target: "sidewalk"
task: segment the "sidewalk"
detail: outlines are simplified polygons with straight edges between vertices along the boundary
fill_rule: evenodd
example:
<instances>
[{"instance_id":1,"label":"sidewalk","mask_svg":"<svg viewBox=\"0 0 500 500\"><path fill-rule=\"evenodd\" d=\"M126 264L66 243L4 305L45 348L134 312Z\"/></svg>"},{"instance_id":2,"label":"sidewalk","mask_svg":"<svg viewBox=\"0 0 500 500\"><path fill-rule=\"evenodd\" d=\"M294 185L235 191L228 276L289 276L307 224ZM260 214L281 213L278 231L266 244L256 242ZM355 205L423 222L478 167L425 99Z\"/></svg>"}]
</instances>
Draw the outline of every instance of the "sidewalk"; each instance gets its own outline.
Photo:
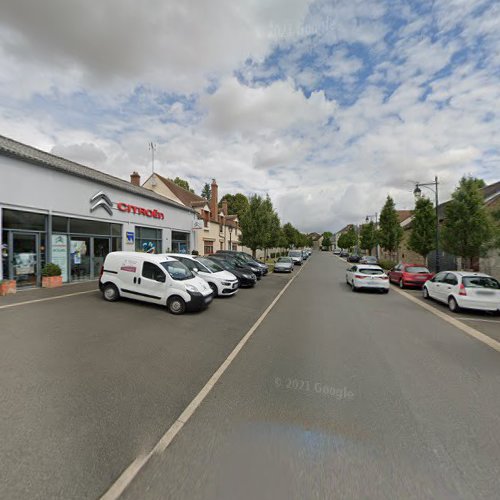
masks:
<instances>
[{"instance_id":1,"label":"sidewalk","mask_svg":"<svg viewBox=\"0 0 500 500\"><path fill-rule=\"evenodd\" d=\"M98 280L84 281L86 282L64 284L62 287L56 288L32 288L24 290L17 290L17 293L12 295L0 296L0 307L6 305L29 301L61 296L85 291L98 290Z\"/></svg>"}]
</instances>

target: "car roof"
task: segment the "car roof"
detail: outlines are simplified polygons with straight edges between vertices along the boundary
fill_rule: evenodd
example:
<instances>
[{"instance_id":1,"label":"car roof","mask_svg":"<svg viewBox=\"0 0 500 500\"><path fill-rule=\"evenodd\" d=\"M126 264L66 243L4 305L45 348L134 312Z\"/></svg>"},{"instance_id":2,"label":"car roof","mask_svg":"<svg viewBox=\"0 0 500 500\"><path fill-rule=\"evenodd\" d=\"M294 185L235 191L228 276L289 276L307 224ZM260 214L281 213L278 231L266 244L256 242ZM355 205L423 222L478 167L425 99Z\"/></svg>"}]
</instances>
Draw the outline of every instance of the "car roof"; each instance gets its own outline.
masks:
<instances>
[{"instance_id":1,"label":"car roof","mask_svg":"<svg viewBox=\"0 0 500 500\"><path fill-rule=\"evenodd\" d=\"M108 254L108 257L111 256L131 258L146 258L153 262L163 262L171 260L171 261L175 261L176 259L172 257L165 254L151 254L143 252L121 251L116 251Z\"/></svg>"},{"instance_id":2,"label":"car roof","mask_svg":"<svg viewBox=\"0 0 500 500\"><path fill-rule=\"evenodd\" d=\"M165 253L162 255L164 255L176 258L179 257L189 258L193 260L197 257L191 254L172 253Z\"/></svg>"},{"instance_id":3,"label":"car roof","mask_svg":"<svg viewBox=\"0 0 500 500\"><path fill-rule=\"evenodd\" d=\"M372 268L375 269L382 269L380 265L368 264L366 264L358 263L357 266L363 266L361 267L370 269Z\"/></svg>"},{"instance_id":4,"label":"car roof","mask_svg":"<svg viewBox=\"0 0 500 500\"><path fill-rule=\"evenodd\" d=\"M487 277L491 278L493 276L483 273L478 272L462 271L448 270L446 271L440 271L443 272L447 272L455 274L458 276L465 277Z\"/></svg>"}]
</instances>

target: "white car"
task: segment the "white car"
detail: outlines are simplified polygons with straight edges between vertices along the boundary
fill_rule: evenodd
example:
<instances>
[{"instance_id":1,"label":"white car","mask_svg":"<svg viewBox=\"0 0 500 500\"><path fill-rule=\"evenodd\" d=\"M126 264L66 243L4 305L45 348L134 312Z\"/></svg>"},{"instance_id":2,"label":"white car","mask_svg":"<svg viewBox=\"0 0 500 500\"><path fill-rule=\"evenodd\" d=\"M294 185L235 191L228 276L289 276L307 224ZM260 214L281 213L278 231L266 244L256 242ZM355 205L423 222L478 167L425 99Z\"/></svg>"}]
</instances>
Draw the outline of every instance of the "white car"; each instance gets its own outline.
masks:
<instances>
[{"instance_id":1,"label":"white car","mask_svg":"<svg viewBox=\"0 0 500 500\"><path fill-rule=\"evenodd\" d=\"M213 299L213 293L206 281L192 273L185 265L173 258L159 254L151 254L138 252L116 251L108 254L105 258L99 281L99 286L105 300L112 302L123 297L167 306L168 310L174 314L181 314L187 311L201 310L207 307Z\"/></svg>"},{"instance_id":2,"label":"white car","mask_svg":"<svg viewBox=\"0 0 500 500\"><path fill-rule=\"evenodd\" d=\"M303 255L301 250L292 250L288 252L288 257L292 258L294 265L302 265L304 260Z\"/></svg>"},{"instance_id":3,"label":"white car","mask_svg":"<svg viewBox=\"0 0 500 500\"><path fill-rule=\"evenodd\" d=\"M180 261L196 275L204 279L209 285L214 293L214 297L221 296L230 296L236 294L239 287L239 283L237 277L229 271L223 269L220 265L213 261L204 257L200 257L187 254L178 254L170 253L165 254Z\"/></svg>"},{"instance_id":4,"label":"white car","mask_svg":"<svg viewBox=\"0 0 500 500\"><path fill-rule=\"evenodd\" d=\"M500 311L500 284L496 279L486 274L469 272L455 271L444 271L435 275L432 279L425 282L423 289L423 296L427 299L431 298L448 304L449 308L452 312L458 312L461 308L468 309L474 309L488 311Z\"/></svg>"},{"instance_id":5,"label":"white car","mask_svg":"<svg viewBox=\"0 0 500 500\"><path fill-rule=\"evenodd\" d=\"M352 287L352 291L355 292L363 288L368 289L377 289L384 293L388 293L390 287L389 278L383 269L377 265L370 265L356 264L346 270L346 283Z\"/></svg>"}]
</instances>

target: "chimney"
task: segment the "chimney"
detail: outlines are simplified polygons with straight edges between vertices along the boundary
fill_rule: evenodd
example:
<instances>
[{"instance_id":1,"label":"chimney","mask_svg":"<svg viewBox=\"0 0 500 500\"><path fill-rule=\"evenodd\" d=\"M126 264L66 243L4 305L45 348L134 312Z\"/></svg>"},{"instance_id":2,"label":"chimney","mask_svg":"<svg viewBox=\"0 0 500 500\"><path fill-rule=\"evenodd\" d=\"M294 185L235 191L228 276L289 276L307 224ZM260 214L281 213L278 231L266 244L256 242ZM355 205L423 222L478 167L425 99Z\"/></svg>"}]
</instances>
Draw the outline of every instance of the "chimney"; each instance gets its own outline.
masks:
<instances>
[{"instance_id":1,"label":"chimney","mask_svg":"<svg viewBox=\"0 0 500 500\"><path fill-rule=\"evenodd\" d=\"M218 186L215 179L212 179L211 188L210 208L212 219L218 221Z\"/></svg>"},{"instance_id":2,"label":"chimney","mask_svg":"<svg viewBox=\"0 0 500 500\"><path fill-rule=\"evenodd\" d=\"M226 217L228 214L228 205L227 200L223 200L222 203L222 211Z\"/></svg>"},{"instance_id":3,"label":"chimney","mask_svg":"<svg viewBox=\"0 0 500 500\"><path fill-rule=\"evenodd\" d=\"M140 175L137 173L139 172L134 171L130 176L130 180L131 184L138 186L140 186Z\"/></svg>"}]
</instances>

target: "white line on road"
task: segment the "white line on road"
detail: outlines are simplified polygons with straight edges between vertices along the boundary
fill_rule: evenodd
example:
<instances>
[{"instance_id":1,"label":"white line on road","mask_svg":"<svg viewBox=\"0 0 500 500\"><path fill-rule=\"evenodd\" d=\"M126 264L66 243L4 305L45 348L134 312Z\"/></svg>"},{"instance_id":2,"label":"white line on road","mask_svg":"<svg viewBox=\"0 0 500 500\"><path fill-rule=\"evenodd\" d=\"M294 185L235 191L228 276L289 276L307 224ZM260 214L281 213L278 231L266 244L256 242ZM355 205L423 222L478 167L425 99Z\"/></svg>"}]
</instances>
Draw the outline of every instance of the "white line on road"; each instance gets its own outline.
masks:
<instances>
[{"instance_id":1,"label":"white line on road","mask_svg":"<svg viewBox=\"0 0 500 500\"><path fill-rule=\"evenodd\" d=\"M460 317L460 321L469 321L486 322L500 324L500 320L488 319L479 318L467 317Z\"/></svg>"},{"instance_id":2,"label":"white line on road","mask_svg":"<svg viewBox=\"0 0 500 500\"><path fill-rule=\"evenodd\" d=\"M392 290L398 293L432 313L459 329L468 335L480 341L499 352L500 352L500 342L496 341L488 336L469 326L441 311L405 292L393 287Z\"/></svg>"},{"instance_id":3,"label":"white line on road","mask_svg":"<svg viewBox=\"0 0 500 500\"><path fill-rule=\"evenodd\" d=\"M75 292L69 294L61 295L39 299L10 304L0 306L0 309L4 309L24 305L40 302L49 301L69 297L83 294L99 292L96 290L90 290L88 291Z\"/></svg>"},{"instance_id":4,"label":"white line on road","mask_svg":"<svg viewBox=\"0 0 500 500\"><path fill-rule=\"evenodd\" d=\"M229 355L200 391L172 425L160 439L152 450L146 455L139 456L129 465L101 498L100 500L117 500L152 456L164 452L195 412L198 407L207 396L238 354L270 312L294 280L301 272L308 262L301 267L301 268L283 288Z\"/></svg>"}]
</instances>

